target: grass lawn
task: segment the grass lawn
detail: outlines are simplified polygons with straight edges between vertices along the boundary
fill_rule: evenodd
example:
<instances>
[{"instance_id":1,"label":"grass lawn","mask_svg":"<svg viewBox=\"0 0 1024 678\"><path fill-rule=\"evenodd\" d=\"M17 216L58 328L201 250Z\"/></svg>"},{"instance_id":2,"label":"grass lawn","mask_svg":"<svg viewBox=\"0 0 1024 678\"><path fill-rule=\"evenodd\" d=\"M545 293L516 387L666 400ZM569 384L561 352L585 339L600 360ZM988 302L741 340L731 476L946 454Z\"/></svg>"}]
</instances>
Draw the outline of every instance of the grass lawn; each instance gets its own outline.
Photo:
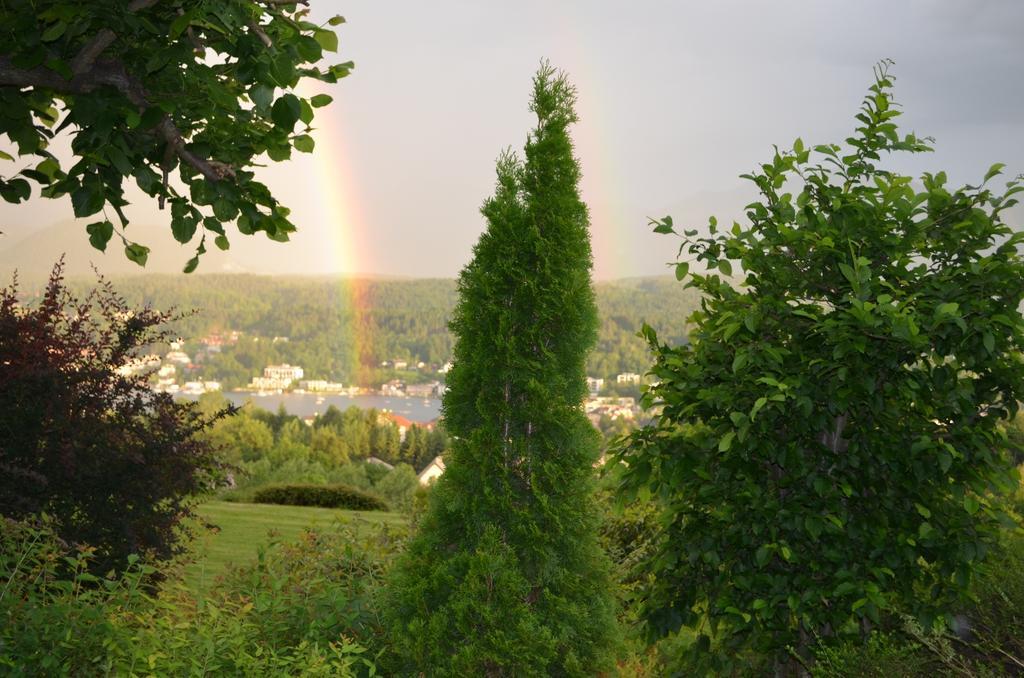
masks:
<instances>
[{"instance_id":1,"label":"grass lawn","mask_svg":"<svg viewBox=\"0 0 1024 678\"><path fill-rule=\"evenodd\" d=\"M338 519L374 524L379 523L404 523L407 517L394 513L349 511L345 510L214 501L199 506L196 511L201 518L220 527L219 531L203 533L196 541L197 561L186 568L185 575L186 583L196 590L205 590L229 564L243 564L255 559L260 546L265 546L273 540L280 541L295 540L304 528L327 525Z\"/></svg>"}]
</instances>

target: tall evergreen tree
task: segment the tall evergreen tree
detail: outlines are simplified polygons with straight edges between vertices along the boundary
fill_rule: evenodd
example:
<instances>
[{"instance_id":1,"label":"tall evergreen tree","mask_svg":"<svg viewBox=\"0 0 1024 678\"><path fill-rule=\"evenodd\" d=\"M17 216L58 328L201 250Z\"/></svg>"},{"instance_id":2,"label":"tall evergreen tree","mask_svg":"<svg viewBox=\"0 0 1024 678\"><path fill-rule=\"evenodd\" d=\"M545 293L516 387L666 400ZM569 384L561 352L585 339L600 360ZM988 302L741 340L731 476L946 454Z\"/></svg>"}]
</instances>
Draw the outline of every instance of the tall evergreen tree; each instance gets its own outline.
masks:
<instances>
[{"instance_id":1,"label":"tall evergreen tree","mask_svg":"<svg viewBox=\"0 0 1024 678\"><path fill-rule=\"evenodd\" d=\"M535 77L531 108L539 122L525 145L525 163L508 151L498 160L496 193L481 208L488 225L459 281L460 298L450 326L458 339L443 405L445 425L453 440L446 471L435 488L420 530L392 575L387 608L396 649L408 666L432 675L592 675L609 664L616 634L609 563L598 545L592 493L593 464L598 454L598 437L579 406L585 395L585 359L596 338L597 314L590 278L591 260L587 210L578 193L579 168L567 129L575 120L575 89L546 63Z\"/></svg>"}]
</instances>

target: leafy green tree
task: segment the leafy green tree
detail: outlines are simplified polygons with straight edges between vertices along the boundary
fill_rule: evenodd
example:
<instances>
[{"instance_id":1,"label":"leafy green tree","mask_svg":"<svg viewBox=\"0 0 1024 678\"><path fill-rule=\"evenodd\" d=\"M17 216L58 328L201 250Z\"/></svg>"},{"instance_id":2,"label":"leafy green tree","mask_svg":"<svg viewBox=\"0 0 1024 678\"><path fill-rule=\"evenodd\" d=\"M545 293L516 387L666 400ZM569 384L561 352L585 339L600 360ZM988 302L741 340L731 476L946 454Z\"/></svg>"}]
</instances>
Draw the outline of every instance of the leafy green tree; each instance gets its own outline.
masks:
<instances>
[{"instance_id":1,"label":"leafy green tree","mask_svg":"<svg viewBox=\"0 0 1024 678\"><path fill-rule=\"evenodd\" d=\"M1019 310L1024 293L1024 264L1017 248L1024 238L1000 219L1024 186L1014 179L1003 192L985 187L1003 166L994 165L980 186L948 187L945 173L924 173L918 190L911 178L881 167L883 153L930 151L925 139L897 134L889 62L883 62L856 118L860 124L845 144L807 147L799 140L746 177L760 188L761 200L747 207L750 224L721 232L712 218L708 238L686 230L677 276L704 294L703 309L692 316L691 344L671 348L645 329L656 358L649 401L664 408L656 424L635 434L623 454L629 491L664 498L663 541L647 566L657 579L645 597L645 615L655 636L668 634L685 625L700 630L694 649L699 654L715 645L721 668L745 648L781 653L788 644L801 649L811 634L835 636L867 629L888 610L911 611L930 628L961 597L995 539L1002 515L995 496L1017 485L1006 456L1001 421L1016 414L1024 383L1024 325ZM657 232L674 232L670 217L654 223ZM737 289L717 274L732 276L734 268L743 284ZM706 273L689 273L694 260L707 266Z\"/></svg>"},{"instance_id":2,"label":"leafy green tree","mask_svg":"<svg viewBox=\"0 0 1024 678\"><path fill-rule=\"evenodd\" d=\"M349 463L348 445L336 431L329 427L319 427L311 430L310 435L310 446L317 459L326 466L335 466Z\"/></svg>"},{"instance_id":3,"label":"leafy green tree","mask_svg":"<svg viewBox=\"0 0 1024 678\"><path fill-rule=\"evenodd\" d=\"M445 472L431 494L428 513L391 579L388 611L395 649L410 668L431 675L593 675L609 666L617 637L608 560L598 545L592 484L598 441L580 406L585 393L585 356L595 341L597 318L590 278L591 259L587 211L578 194L579 168L567 129L575 120L575 91L563 76L545 64L535 78L531 106L539 122L525 144L525 163L507 152L498 160L496 193L481 208L488 225L459 281L460 299L451 325L457 339L443 407L446 426L454 441Z\"/></svg>"},{"instance_id":4,"label":"leafy green tree","mask_svg":"<svg viewBox=\"0 0 1024 678\"><path fill-rule=\"evenodd\" d=\"M399 458L401 440L397 426L389 422L375 422L371 424L370 435L371 455L389 463L396 463Z\"/></svg>"},{"instance_id":5,"label":"leafy green tree","mask_svg":"<svg viewBox=\"0 0 1024 678\"><path fill-rule=\"evenodd\" d=\"M304 79L334 82L350 73L351 62L319 68L324 51L337 51L338 39L334 31L306 20L306 3L275 0L90 0L8 0L0 8L0 133L17 146L17 155L37 163L0 177L0 198L16 203L30 198L32 181L46 198L70 197L76 218L97 217L87 228L91 244L102 251L116 232L128 258L144 266L149 249L128 237L124 181L131 180L162 206L169 201L172 233L180 243L190 243L200 233L196 254L184 268L193 271L210 235L221 250L230 246L224 225L234 221L240 234L263 232L272 239L284 241L295 228L267 187L254 179L253 168L264 154L273 161L287 160L293 149L310 153L315 145L309 133L315 109L332 101L326 93L307 98L295 94ZM51 139L70 127L75 164L65 168L48 149ZM106 206L117 216L117 227L106 214ZM0 159L14 161L11 155L0 152ZM338 25L344 20L337 16L328 23Z\"/></svg>"},{"instance_id":6,"label":"leafy green tree","mask_svg":"<svg viewBox=\"0 0 1024 678\"><path fill-rule=\"evenodd\" d=\"M273 432L268 425L253 416L246 410L250 408L243 408L236 416L220 420L201 435L210 443L213 448L219 450L223 460L231 464L236 464L242 461L253 461L264 457L269 454L274 444Z\"/></svg>"},{"instance_id":7,"label":"leafy green tree","mask_svg":"<svg viewBox=\"0 0 1024 678\"><path fill-rule=\"evenodd\" d=\"M409 465L415 469L421 469L429 462L428 455L429 432L421 426L412 426L407 431L401 447L400 456L400 461Z\"/></svg>"}]
</instances>

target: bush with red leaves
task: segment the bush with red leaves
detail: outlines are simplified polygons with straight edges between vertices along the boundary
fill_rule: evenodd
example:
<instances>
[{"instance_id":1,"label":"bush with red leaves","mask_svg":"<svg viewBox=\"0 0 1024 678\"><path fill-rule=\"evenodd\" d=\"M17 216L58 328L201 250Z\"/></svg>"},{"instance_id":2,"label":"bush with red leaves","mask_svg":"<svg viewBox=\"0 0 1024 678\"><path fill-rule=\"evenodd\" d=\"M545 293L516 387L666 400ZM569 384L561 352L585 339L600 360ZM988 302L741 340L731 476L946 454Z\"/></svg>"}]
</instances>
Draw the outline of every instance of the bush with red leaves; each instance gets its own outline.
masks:
<instances>
[{"instance_id":1,"label":"bush with red leaves","mask_svg":"<svg viewBox=\"0 0 1024 678\"><path fill-rule=\"evenodd\" d=\"M220 473L213 449L194 435L228 412L205 418L192 403L176 403L170 395L149 390L145 375L118 369L138 359L143 350L170 339L163 326L175 317L148 307L133 311L103 278L96 289L80 300L63 286L63 262L56 264L39 302L27 307L18 302L17 279L0 293L0 515L18 519L45 512L51 517L62 540L97 547L96 571L122 568L132 553L162 560L182 550L183 523L196 493L209 488Z\"/></svg>"}]
</instances>

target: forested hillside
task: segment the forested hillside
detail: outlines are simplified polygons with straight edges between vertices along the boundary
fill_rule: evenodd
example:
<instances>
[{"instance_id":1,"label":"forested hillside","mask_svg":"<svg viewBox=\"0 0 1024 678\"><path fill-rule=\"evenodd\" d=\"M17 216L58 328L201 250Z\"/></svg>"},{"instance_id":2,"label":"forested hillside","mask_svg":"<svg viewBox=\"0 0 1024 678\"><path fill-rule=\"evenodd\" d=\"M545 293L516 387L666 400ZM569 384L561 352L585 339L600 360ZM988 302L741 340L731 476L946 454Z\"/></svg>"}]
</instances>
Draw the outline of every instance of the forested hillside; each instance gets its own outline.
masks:
<instances>
[{"instance_id":1,"label":"forested hillside","mask_svg":"<svg viewBox=\"0 0 1024 678\"><path fill-rule=\"evenodd\" d=\"M243 385L269 363L286 362L303 366L308 376L370 385L389 374L379 368L383 361L406 360L413 366L420 361L436 368L451 358L452 339L446 327L457 295L454 279L398 280L358 280L240 275L123 277L112 280L117 290L133 305L149 303L158 308L195 312L175 322L175 329L186 341L186 350L198 351L197 340L213 333L242 332L237 343L224 345L218 353L208 355L200 376L223 381L227 387ZM595 284L600 317L599 341L588 362L588 375L608 378L622 372L644 373L651 362L645 342L636 335L644 321L656 329L663 340L675 345L685 340L685 320L696 307L698 297L666 277L631 279ZM76 279L72 286L81 291L95 284L95 279ZM430 372L398 375L411 380Z\"/></svg>"}]
</instances>

